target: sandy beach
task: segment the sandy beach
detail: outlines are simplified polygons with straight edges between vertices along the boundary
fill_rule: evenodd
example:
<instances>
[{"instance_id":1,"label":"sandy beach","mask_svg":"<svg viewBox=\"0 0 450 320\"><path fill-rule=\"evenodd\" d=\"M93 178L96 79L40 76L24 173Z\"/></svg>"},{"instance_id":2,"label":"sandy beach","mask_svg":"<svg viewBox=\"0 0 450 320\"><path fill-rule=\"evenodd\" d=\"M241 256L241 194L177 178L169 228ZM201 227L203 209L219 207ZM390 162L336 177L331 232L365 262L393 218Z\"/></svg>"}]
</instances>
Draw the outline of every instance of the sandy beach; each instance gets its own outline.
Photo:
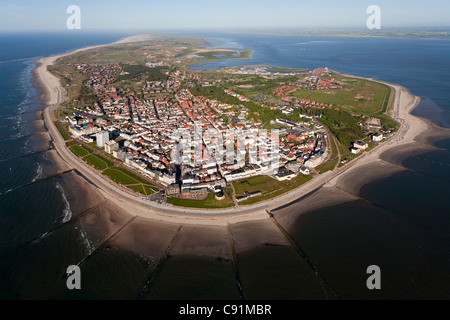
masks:
<instances>
[{"instance_id":1,"label":"sandy beach","mask_svg":"<svg viewBox=\"0 0 450 320\"><path fill-rule=\"evenodd\" d=\"M332 172L328 172L312 180L299 188L274 199L248 207L242 207L230 209L210 210L180 208L169 206L160 206L134 196L122 190L94 172L86 164L79 160L65 148L65 144L53 122L53 112L62 100L62 89L57 78L47 71L47 66L51 65L55 60L65 55L60 55L41 59L36 70L37 77L47 92L47 106L44 111L45 122L61 161L65 163L67 167L75 169L92 183L102 197L124 211L134 216L172 223L179 224L212 225L221 226L248 221L264 220L270 218L265 210L272 210L286 205L324 186L328 188L335 186L341 179L362 167L382 162L381 155L386 151L399 149L411 144L424 133L430 130L431 125L428 121L412 115L411 111L419 104L420 98L413 96L407 89L397 85L389 84L393 89L395 93L394 112L395 118L401 122L401 126L397 134L376 148L348 164ZM145 40L149 37L139 36L129 38L119 41L119 43ZM95 48L90 47L74 51L78 52ZM365 175L358 179L366 181L369 177ZM357 184L353 178L351 182Z\"/></svg>"}]
</instances>

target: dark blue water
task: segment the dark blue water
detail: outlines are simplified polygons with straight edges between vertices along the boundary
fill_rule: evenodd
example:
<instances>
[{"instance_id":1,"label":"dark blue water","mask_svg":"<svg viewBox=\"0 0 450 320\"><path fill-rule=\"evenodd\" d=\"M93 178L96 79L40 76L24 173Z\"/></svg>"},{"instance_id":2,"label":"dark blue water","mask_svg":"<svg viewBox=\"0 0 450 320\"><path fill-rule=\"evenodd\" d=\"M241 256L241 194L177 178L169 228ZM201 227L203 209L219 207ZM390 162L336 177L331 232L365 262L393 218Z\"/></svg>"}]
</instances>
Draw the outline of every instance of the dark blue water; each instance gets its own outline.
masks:
<instances>
[{"instance_id":1,"label":"dark blue water","mask_svg":"<svg viewBox=\"0 0 450 320\"><path fill-rule=\"evenodd\" d=\"M36 65L35 59L42 57L68 52L82 47L109 43L125 38L127 34L63 33L26 34L22 33L0 33L0 196L0 280L0 298L55 298L59 296L59 290L64 281L54 281L63 278L61 272L66 266L76 263L89 252L89 243L85 242L83 232L71 226L60 230L47 239L44 234L60 226L77 211L76 207L71 209L66 197L63 177L47 178L61 172L52 161L54 154L42 117L41 93L34 80L33 71ZM47 241L32 242L42 237Z\"/></svg>"},{"instance_id":2,"label":"dark blue water","mask_svg":"<svg viewBox=\"0 0 450 320\"><path fill-rule=\"evenodd\" d=\"M91 271L87 276L91 281L86 290L74 296L67 295L62 279L65 266L76 263L92 252L93 242L89 243L79 225L59 226L84 209L69 205L68 186L64 177L44 179L59 172L52 161L52 147L42 120L40 93L33 80L33 70L36 58L62 53L86 46L113 42L127 36L123 34L66 33L0 34L0 164L0 298L134 298L149 273L148 261L131 254L102 250L85 264ZM372 206L365 202L350 203L301 216L293 233L294 239L300 243L327 278L328 282L341 297L366 297L351 279L362 281L365 275L359 268L378 261L385 268L392 285L376 297L448 297L450 280L446 273L450 265L449 179L450 175L449 141L436 142L440 150L408 158L402 162L410 171L366 185L360 194L383 207ZM268 64L280 67L305 68L327 67L342 72L401 84L424 100L414 113L430 118L442 126L450 127L450 100L448 96L450 79L450 40L371 39L357 38L298 37L227 34L203 35L213 48L254 49L253 59L225 61L196 65L192 69L212 69L230 66ZM184 263L170 259L155 285L161 293L160 297L183 297L176 284L164 277ZM234 281L228 263L208 261L205 266L210 272L215 264L229 281ZM245 274L255 274L249 266L268 259L242 257ZM254 278L243 279L244 284L251 282L254 293L262 289L262 297L270 297L271 288L258 288ZM189 276L195 281L195 268L191 268ZM190 287L189 281L184 278L183 288ZM124 274L133 275L131 279L123 278ZM158 298L158 294L150 293L151 298ZM122 280L113 282L111 277ZM230 288L228 281L223 287ZM417 289L421 294L412 294Z\"/></svg>"}]
</instances>

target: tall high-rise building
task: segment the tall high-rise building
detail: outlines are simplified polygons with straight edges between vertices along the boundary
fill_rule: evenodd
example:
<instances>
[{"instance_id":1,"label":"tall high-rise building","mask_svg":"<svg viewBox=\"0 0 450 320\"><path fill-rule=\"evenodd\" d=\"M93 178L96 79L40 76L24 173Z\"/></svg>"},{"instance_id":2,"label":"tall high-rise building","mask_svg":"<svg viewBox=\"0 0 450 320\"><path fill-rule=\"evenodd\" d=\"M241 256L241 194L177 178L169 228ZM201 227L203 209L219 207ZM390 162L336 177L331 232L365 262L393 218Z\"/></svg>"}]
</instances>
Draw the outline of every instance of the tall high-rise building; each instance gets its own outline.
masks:
<instances>
[{"instance_id":1,"label":"tall high-rise building","mask_svg":"<svg viewBox=\"0 0 450 320\"><path fill-rule=\"evenodd\" d=\"M110 135L108 131L101 131L96 134L97 147L98 146L99 148L103 148L106 143L109 142L110 138Z\"/></svg>"}]
</instances>

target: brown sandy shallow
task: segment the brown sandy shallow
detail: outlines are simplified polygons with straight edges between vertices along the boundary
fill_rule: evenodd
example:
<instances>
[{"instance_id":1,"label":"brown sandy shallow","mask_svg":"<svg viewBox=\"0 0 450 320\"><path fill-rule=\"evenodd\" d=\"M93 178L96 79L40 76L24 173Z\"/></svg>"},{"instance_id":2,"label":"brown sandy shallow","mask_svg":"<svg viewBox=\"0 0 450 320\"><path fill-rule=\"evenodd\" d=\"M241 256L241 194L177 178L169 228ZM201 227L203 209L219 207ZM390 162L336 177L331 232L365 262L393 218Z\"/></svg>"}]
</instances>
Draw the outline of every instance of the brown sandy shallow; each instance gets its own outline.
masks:
<instances>
[{"instance_id":1,"label":"brown sandy shallow","mask_svg":"<svg viewBox=\"0 0 450 320\"><path fill-rule=\"evenodd\" d=\"M98 244L107 241L109 245L141 253L156 260L166 252L172 255L201 255L231 259L230 233L237 253L241 253L270 244L288 247L289 242L269 218L266 210L272 210L276 219L288 232L300 215L324 207L360 199L356 194L363 185L372 180L406 170L397 163L398 154L408 154L414 150L430 150L425 132L429 135L428 139L444 138L448 132L442 132L429 122L409 114L421 101L401 86L389 84L396 92L395 110L403 120L399 133L389 141L335 172L329 172L313 180L302 187L278 198L252 207L213 212L201 210L144 205L122 194L91 173L83 164L65 151L64 146L52 122L52 112L61 100L61 92L58 80L46 71L46 67L54 62L59 56L41 59L35 74L45 93L44 97L48 106L44 112L47 127L50 131L57 151L49 152L59 171L76 168L79 173L65 174L70 181L64 185L74 216L95 207L80 218L81 225L88 235ZM133 41L141 41L147 39L137 37ZM168 246L174 238L173 247Z\"/></svg>"},{"instance_id":2,"label":"brown sandy shallow","mask_svg":"<svg viewBox=\"0 0 450 320\"><path fill-rule=\"evenodd\" d=\"M161 257L178 231L180 225L137 217L112 239L111 244L114 246L139 253L151 258L155 263Z\"/></svg>"},{"instance_id":3,"label":"brown sandy shallow","mask_svg":"<svg viewBox=\"0 0 450 320\"><path fill-rule=\"evenodd\" d=\"M359 192L361 187L365 185L367 181L382 179L408 169L399 165L381 160L376 161L363 166L359 167L352 171L340 177L336 182L335 187L341 190L357 195Z\"/></svg>"},{"instance_id":4,"label":"brown sandy shallow","mask_svg":"<svg viewBox=\"0 0 450 320\"><path fill-rule=\"evenodd\" d=\"M396 149L392 149L388 150L381 155L380 154L380 159L387 162L394 164L401 165L402 162L409 157L418 155L427 152L439 150L440 149L430 144L420 143L409 143L411 144L401 146Z\"/></svg>"},{"instance_id":5,"label":"brown sandy shallow","mask_svg":"<svg viewBox=\"0 0 450 320\"><path fill-rule=\"evenodd\" d=\"M53 150L50 150L45 153L45 157L47 161L43 164L43 173L42 177L45 177L58 174L59 173L64 172L71 169L61 160L56 150L52 149Z\"/></svg>"},{"instance_id":6,"label":"brown sandy shallow","mask_svg":"<svg viewBox=\"0 0 450 320\"><path fill-rule=\"evenodd\" d=\"M450 129L448 128L443 128L435 124L429 120L428 119L424 119L422 118L428 125L427 129L421 134L416 136L414 139L415 142L423 144L432 144L440 140L446 139L450 138Z\"/></svg>"},{"instance_id":7,"label":"brown sandy shallow","mask_svg":"<svg viewBox=\"0 0 450 320\"><path fill-rule=\"evenodd\" d=\"M232 259L232 253L230 247L230 243L228 235L228 231L226 227L214 226L204 227L206 226L196 226L188 225L182 227L176 241L170 251L170 255L191 255L208 256L214 258L220 258L230 260Z\"/></svg>"},{"instance_id":8,"label":"brown sandy shallow","mask_svg":"<svg viewBox=\"0 0 450 320\"><path fill-rule=\"evenodd\" d=\"M230 225L230 229L234 243L236 253L243 253L252 249L266 245L283 246L288 246L290 245L287 239L282 234L272 221L267 219L253 222L244 222Z\"/></svg>"},{"instance_id":9,"label":"brown sandy shallow","mask_svg":"<svg viewBox=\"0 0 450 320\"><path fill-rule=\"evenodd\" d=\"M294 202L286 206L272 212L277 221L288 231L290 232L295 223L300 216L307 213L324 207L331 206L345 202L353 201L358 199L358 197L335 187L323 187L311 195L303 199Z\"/></svg>"},{"instance_id":10,"label":"brown sandy shallow","mask_svg":"<svg viewBox=\"0 0 450 320\"><path fill-rule=\"evenodd\" d=\"M132 217L126 214L114 205L105 201L97 207L83 215L78 219L83 229L87 233L90 238L92 243L97 247L115 235Z\"/></svg>"},{"instance_id":11,"label":"brown sandy shallow","mask_svg":"<svg viewBox=\"0 0 450 320\"><path fill-rule=\"evenodd\" d=\"M93 186L88 183L74 171L71 171L63 174L63 179L60 180L65 193L67 199L70 204L71 208L72 216L74 217L96 206L105 201L103 197Z\"/></svg>"}]
</instances>

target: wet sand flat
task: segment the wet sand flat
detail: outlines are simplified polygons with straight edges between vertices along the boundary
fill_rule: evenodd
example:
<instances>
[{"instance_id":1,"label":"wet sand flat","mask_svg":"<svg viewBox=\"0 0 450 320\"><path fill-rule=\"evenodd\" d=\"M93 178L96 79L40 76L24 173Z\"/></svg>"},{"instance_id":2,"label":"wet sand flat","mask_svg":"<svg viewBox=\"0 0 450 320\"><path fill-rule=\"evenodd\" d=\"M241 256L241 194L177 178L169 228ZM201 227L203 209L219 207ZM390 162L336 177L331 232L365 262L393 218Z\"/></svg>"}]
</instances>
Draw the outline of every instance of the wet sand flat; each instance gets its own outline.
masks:
<instances>
[{"instance_id":1,"label":"wet sand flat","mask_svg":"<svg viewBox=\"0 0 450 320\"><path fill-rule=\"evenodd\" d=\"M228 260L232 260L232 255L230 247L230 242L228 236L228 231L226 227L208 226L199 226L183 225L177 238L176 241L170 251L170 255L191 255L208 256L214 258L220 258Z\"/></svg>"},{"instance_id":2,"label":"wet sand flat","mask_svg":"<svg viewBox=\"0 0 450 320\"><path fill-rule=\"evenodd\" d=\"M179 225L151 220L137 217L112 239L111 244L112 246L140 253L153 260L154 267L156 264L167 248L172 239L179 229Z\"/></svg>"}]
</instances>

